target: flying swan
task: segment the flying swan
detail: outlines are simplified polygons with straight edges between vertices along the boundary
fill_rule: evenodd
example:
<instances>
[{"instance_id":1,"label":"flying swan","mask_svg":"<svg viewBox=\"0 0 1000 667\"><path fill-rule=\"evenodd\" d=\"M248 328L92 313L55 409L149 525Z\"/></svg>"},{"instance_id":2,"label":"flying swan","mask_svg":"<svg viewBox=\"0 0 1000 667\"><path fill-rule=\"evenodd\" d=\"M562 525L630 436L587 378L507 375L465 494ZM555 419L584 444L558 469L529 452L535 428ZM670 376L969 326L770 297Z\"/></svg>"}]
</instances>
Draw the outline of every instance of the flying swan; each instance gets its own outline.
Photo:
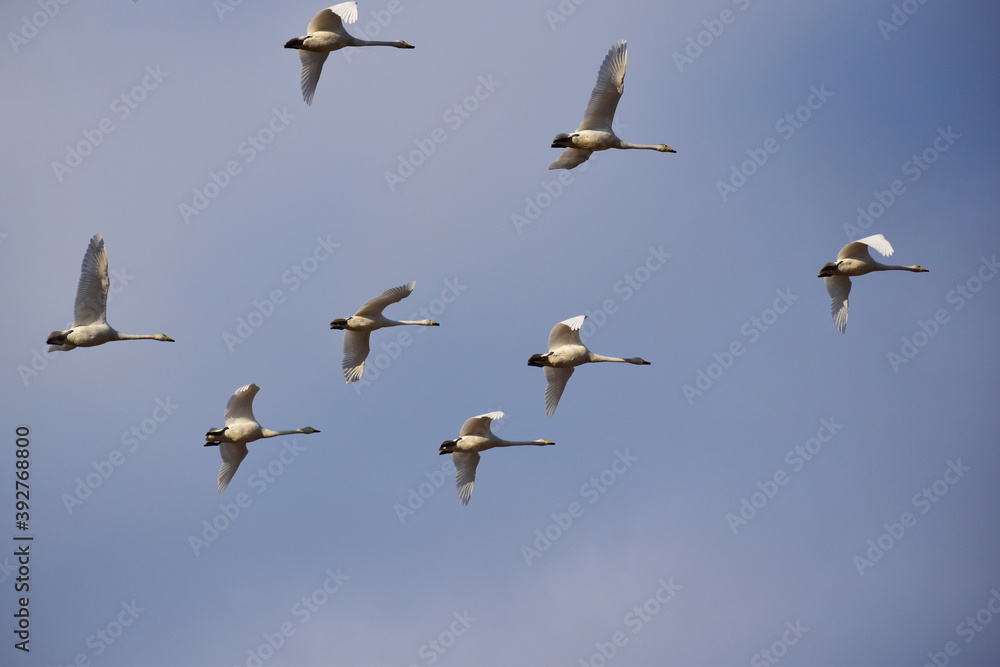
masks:
<instances>
[{"instance_id":1,"label":"flying swan","mask_svg":"<svg viewBox=\"0 0 1000 667\"><path fill-rule=\"evenodd\" d=\"M170 342L175 342L163 333L143 335L123 334L111 327L106 320L107 295L110 284L108 272L108 262L105 245L101 234L95 234L90 241L82 263L74 308L74 321L71 329L51 332L46 341L50 346L49 351L62 350L67 351L79 347L88 347L100 345L110 341L148 339Z\"/></svg>"},{"instance_id":2,"label":"flying swan","mask_svg":"<svg viewBox=\"0 0 1000 667\"><path fill-rule=\"evenodd\" d=\"M639 357L627 358L609 357L593 353L581 342L579 331L587 315L581 315L561 322L555 325L549 334L548 343L549 352L542 354L533 354L528 361L528 365L542 367L547 383L545 394L545 403L547 415L552 418L567 383L574 371L574 367L585 363L600 362L621 362L639 365L649 365L651 363Z\"/></svg>"},{"instance_id":3,"label":"flying swan","mask_svg":"<svg viewBox=\"0 0 1000 667\"><path fill-rule=\"evenodd\" d=\"M416 321L397 321L388 319L381 314L386 306L400 301L411 294L415 286L415 280L407 284L389 289L363 304L359 310L351 317L334 319L330 324L330 329L345 330L343 349L344 353L342 365L346 383L357 382L362 376L365 362L370 350L369 340L371 331L386 327L405 325L440 326L437 322L427 319Z\"/></svg>"},{"instance_id":4,"label":"flying swan","mask_svg":"<svg viewBox=\"0 0 1000 667\"><path fill-rule=\"evenodd\" d=\"M626 41L622 40L612 46L600 67L596 84L591 94L582 122L573 134L559 133L553 141L551 148L565 148L557 160L549 165L548 169L571 169L588 160L592 152L611 148L628 149L648 149L675 154L675 150L664 144L654 145L632 144L622 141L614 132L612 127L615 111L623 92L627 56Z\"/></svg>"},{"instance_id":5,"label":"flying swan","mask_svg":"<svg viewBox=\"0 0 1000 667\"><path fill-rule=\"evenodd\" d=\"M389 41L371 41L355 38L345 30L343 23L353 24L358 18L357 2L351 1L338 4L322 10L315 15L307 27L307 36L290 39L284 47L298 49L302 64L301 85L304 101L310 106L324 64L330 52L351 46L388 46L404 49L416 48L403 40Z\"/></svg>"},{"instance_id":6,"label":"flying swan","mask_svg":"<svg viewBox=\"0 0 1000 667\"><path fill-rule=\"evenodd\" d=\"M899 270L915 272L929 272L919 265L905 266L895 266L882 264L873 259L867 247L872 247L884 256L892 256L893 248L882 234L876 234L845 245L838 255L837 261L825 264L817 276L824 278L825 286L831 298L831 312L836 327L841 333L845 333L848 314L848 298L851 288L850 276L859 276L876 271Z\"/></svg>"},{"instance_id":7,"label":"flying swan","mask_svg":"<svg viewBox=\"0 0 1000 667\"><path fill-rule=\"evenodd\" d=\"M218 493L222 494L232 479L238 467L248 452L247 443L266 438L284 435L320 433L316 429L309 427L299 429L278 431L262 428L253 415L252 402L260 388L254 384L248 384L236 390L228 402L225 411L225 426L221 429L212 429L207 432L205 446L218 446L223 461L218 476Z\"/></svg>"},{"instance_id":8,"label":"flying swan","mask_svg":"<svg viewBox=\"0 0 1000 667\"><path fill-rule=\"evenodd\" d=\"M444 441L439 448L439 454L444 455L450 453L456 470L456 485L460 501L464 506L469 503L475 480L476 469L480 460L479 452L496 447L523 446L530 445L543 446L556 444L551 441L543 439L531 441L508 441L495 437L490 428L491 421L503 418L504 412L497 411L473 417L467 420L463 425L458 439Z\"/></svg>"}]
</instances>

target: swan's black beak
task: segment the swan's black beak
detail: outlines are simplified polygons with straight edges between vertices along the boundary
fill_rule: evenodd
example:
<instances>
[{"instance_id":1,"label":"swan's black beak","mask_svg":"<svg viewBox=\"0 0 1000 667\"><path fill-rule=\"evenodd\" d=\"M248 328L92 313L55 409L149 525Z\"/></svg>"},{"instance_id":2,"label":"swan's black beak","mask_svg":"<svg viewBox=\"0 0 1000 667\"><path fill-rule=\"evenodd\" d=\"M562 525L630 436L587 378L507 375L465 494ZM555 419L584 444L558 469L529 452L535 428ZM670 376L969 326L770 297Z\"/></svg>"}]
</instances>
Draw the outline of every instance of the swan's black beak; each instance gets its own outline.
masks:
<instances>
[{"instance_id":1,"label":"swan's black beak","mask_svg":"<svg viewBox=\"0 0 1000 667\"><path fill-rule=\"evenodd\" d=\"M284 48L290 48L299 49L303 46L304 38L298 37L289 40L284 46Z\"/></svg>"},{"instance_id":2,"label":"swan's black beak","mask_svg":"<svg viewBox=\"0 0 1000 667\"><path fill-rule=\"evenodd\" d=\"M334 320L330 324L330 328L340 330L346 329L347 325L347 318L339 318Z\"/></svg>"}]
</instances>

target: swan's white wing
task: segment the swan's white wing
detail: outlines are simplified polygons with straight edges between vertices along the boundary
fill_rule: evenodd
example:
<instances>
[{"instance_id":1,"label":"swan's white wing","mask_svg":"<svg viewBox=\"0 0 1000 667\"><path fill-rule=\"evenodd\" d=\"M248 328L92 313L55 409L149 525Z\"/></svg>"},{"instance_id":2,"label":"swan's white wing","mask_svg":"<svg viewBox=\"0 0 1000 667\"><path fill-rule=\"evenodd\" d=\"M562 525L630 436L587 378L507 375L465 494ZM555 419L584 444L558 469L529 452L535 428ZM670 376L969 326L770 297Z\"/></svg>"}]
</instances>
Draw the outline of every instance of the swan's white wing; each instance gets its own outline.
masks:
<instances>
[{"instance_id":1,"label":"swan's white wing","mask_svg":"<svg viewBox=\"0 0 1000 667\"><path fill-rule=\"evenodd\" d=\"M314 95L322 70L323 65L329 54L328 52L316 52L299 49L298 51L302 66L300 81L304 100L309 105L311 105Z\"/></svg>"},{"instance_id":2,"label":"swan's white wing","mask_svg":"<svg viewBox=\"0 0 1000 667\"><path fill-rule=\"evenodd\" d=\"M823 278L827 290L831 298L831 310L834 321L837 328L841 333L845 333L848 314L848 298L851 288L851 282L849 277L845 276L832 276Z\"/></svg>"},{"instance_id":3,"label":"swan's white wing","mask_svg":"<svg viewBox=\"0 0 1000 667\"><path fill-rule=\"evenodd\" d=\"M219 494L222 494L232 479L242 460L246 457L248 450L245 443L235 443L221 442L219 448L223 462L220 468L218 479L218 488Z\"/></svg>"},{"instance_id":4,"label":"swan's white wing","mask_svg":"<svg viewBox=\"0 0 1000 667\"><path fill-rule=\"evenodd\" d=\"M858 243L862 243L868 245L884 256L891 256L893 253L893 248L887 240L882 234L877 234L865 238L859 239Z\"/></svg>"},{"instance_id":5,"label":"swan's white wing","mask_svg":"<svg viewBox=\"0 0 1000 667\"><path fill-rule=\"evenodd\" d=\"M891 256L894 250L882 234L877 234L845 245L838 255L838 260L848 258L852 258L861 259L869 262L873 261L869 251L869 246L873 248L881 254L885 256Z\"/></svg>"},{"instance_id":6,"label":"swan's white wing","mask_svg":"<svg viewBox=\"0 0 1000 667\"><path fill-rule=\"evenodd\" d=\"M562 152L557 160L551 163L548 168L549 170L558 169L571 169L588 160L593 151L585 149L571 148L565 148Z\"/></svg>"},{"instance_id":7,"label":"swan's white wing","mask_svg":"<svg viewBox=\"0 0 1000 667\"><path fill-rule=\"evenodd\" d=\"M236 390L227 403L225 411L225 426L231 426L238 422L250 422L257 423L252 411L252 404L255 396L260 389L256 384L248 384Z\"/></svg>"},{"instance_id":8,"label":"swan's white wing","mask_svg":"<svg viewBox=\"0 0 1000 667\"><path fill-rule=\"evenodd\" d=\"M460 432L459 437L471 435L489 438L493 437L490 427L491 421L502 419L504 415L500 410L470 418L464 423Z\"/></svg>"},{"instance_id":9,"label":"swan's white wing","mask_svg":"<svg viewBox=\"0 0 1000 667\"><path fill-rule=\"evenodd\" d=\"M542 367L547 383L545 391L545 404L547 416L552 418L568 381L574 371L573 367L562 368L546 367Z\"/></svg>"},{"instance_id":10,"label":"swan's white wing","mask_svg":"<svg viewBox=\"0 0 1000 667\"><path fill-rule=\"evenodd\" d=\"M469 503L475 479L476 468L480 460L480 456L478 452L451 452L452 460L456 470L456 486L460 501L464 506Z\"/></svg>"},{"instance_id":11,"label":"swan's white wing","mask_svg":"<svg viewBox=\"0 0 1000 667\"><path fill-rule=\"evenodd\" d=\"M371 332L361 332L345 330L344 336L342 369L347 383L351 383L360 380L364 369L364 363L370 351L369 339Z\"/></svg>"},{"instance_id":12,"label":"swan's white wing","mask_svg":"<svg viewBox=\"0 0 1000 667\"><path fill-rule=\"evenodd\" d=\"M612 46L601 65L596 83L587 106L583 120L578 130L598 130L612 132L613 120L617 105L623 92L627 53L626 41L622 40Z\"/></svg>"},{"instance_id":13,"label":"swan's white wing","mask_svg":"<svg viewBox=\"0 0 1000 667\"><path fill-rule=\"evenodd\" d=\"M352 24L358 19L357 2L351 1L338 4L322 10L315 15L307 27L307 34L312 34L319 31L332 32L343 32L343 23Z\"/></svg>"},{"instance_id":14,"label":"swan's white wing","mask_svg":"<svg viewBox=\"0 0 1000 667\"><path fill-rule=\"evenodd\" d=\"M548 342L549 351L552 351L564 345L582 345L579 334L579 330L582 326L587 315L581 315L563 321L554 326L549 335Z\"/></svg>"},{"instance_id":15,"label":"swan's white wing","mask_svg":"<svg viewBox=\"0 0 1000 667\"><path fill-rule=\"evenodd\" d=\"M106 323L106 305L109 286L108 263L105 245L101 234L95 234L90 241L82 263L80 277L74 307L74 327L100 323Z\"/></svg>"},{"instance_id":16,"label":"swan's white wing","mask_svg":"<svg viewBox=\"0 0 1000 667\"><path fill-rule=\"evenodd\" d=\"M368 317L380 315L385 307L389 305L400 301L404 298L410 295L415 287L415 281L411 281L410 283L389 289L378 296L364 303L355 315Z\"/></svg>"}]
</instances>

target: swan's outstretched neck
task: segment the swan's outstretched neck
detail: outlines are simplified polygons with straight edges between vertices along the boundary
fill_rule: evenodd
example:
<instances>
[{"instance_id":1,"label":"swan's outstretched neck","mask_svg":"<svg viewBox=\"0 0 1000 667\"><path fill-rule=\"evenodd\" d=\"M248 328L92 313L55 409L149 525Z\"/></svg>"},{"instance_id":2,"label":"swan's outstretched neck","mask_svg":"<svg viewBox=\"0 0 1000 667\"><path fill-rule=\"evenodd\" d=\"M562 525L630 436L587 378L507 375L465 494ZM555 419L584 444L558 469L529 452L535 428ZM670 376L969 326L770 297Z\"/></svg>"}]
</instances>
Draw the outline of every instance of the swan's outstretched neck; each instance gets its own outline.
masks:
<instances>
[{"instance_id":1,"label":"swan's outstretched neck","mask_svg":"<svg viewBox=\"0 0 1000 667\"><path fill-rule=\"evenodd\" d=\"M440 326L439 323L429 319L417 321L394 321L388 326L403 325L409 325L432 326Z\"/></svg>"},{"instance_id":2,"label":"swan's outstretched neck","mask_svg":"<svg viewBox=\"0 0 1000 667\"><path fill-rule=\"evenodd\" d=\"M321 432L311 427L305 427L305 428L289 430L275 431L268 429L261 429L261 437L265 438L285 435L300 434L307 434L318 433Z\"/></svg>"},{"instance_id":3,"label":"swan's outstretched neck","mask_svg":"<svg viewBox=\"0 0 1000 667\"><path fill-rule=\"evenodd\" d=\"M620 362L638 365L651 365L649 362L639 357L629 358L617 358L591 353L590 358L590 362Z\"/></svg>"},{"instance_id":4,"label":"swan's outstretched neck","mask_svg":"<svg viewBox=\"0 0 1000 667\"><path fill-rule=\"evenodd\" d=\"M132 340L149 339L167 342L175 342L174 340L164 334L137 335L131 334L126 334L117 332L116 340Z\"/></svg>"},{"instance_id":5,"label":"swan's outstretched neck","mask_svg":"<svg viewBox=\"0 0 1000 667\"><path fill-rule=\"evenodd\" d=\"M496 447L521 446L526 446L530 445L539 446L554 445L555 443L545 439L541 439L530 441L511 441L496 439L495 444Z\"/></svg>"},{"instance_id":6,"label":"swan's outstretched neck","mask_svg":"<svg viewBox=\"0 0 1000 667\"><path fill-rule=\"evenodd\" d=\"M355 46L386 46L405 49L414 49L415 47L402 40L388 41L371 41L360 39L354 39L352 45Z\"/></svg>"},{"instance_id":7,"label":"swan's outstretched neck","mask_svg":"<svg viewBox=\"0 0 1000 667\"><path fill-rule=\"evenodd\" d=\"M676 153L676 151L668 146L663 144L655 145L633 144L627 142L621 141L618 147L624 149L648 149L655 150L662 152Z\"/></svg>"}]
</instances>

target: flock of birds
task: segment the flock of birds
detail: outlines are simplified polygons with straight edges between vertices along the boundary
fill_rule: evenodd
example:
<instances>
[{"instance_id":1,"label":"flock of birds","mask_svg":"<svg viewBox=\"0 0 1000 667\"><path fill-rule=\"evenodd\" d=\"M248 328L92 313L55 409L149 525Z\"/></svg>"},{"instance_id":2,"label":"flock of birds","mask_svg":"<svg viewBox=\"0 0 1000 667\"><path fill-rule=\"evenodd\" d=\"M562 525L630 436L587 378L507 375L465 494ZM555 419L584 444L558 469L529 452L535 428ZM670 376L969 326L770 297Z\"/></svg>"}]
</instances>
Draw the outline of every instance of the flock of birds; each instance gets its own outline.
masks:
<instances>
[{"instance_id":1,"label":"flock of birds","mask_svg":"<svg viewBox=\"0 0 1000 667\"><path fill-rule=\"evenodd\" d=\"M645 149L675 153L669 146L632 144L620 140L612 129L614 115L623 91L627 56L625 40L614 43L602 63L581 124L573 134L557 133L551 147L565 149L548 169L572 169L590 158L593 152L612 148ZM101 234L93 236L84 257L74 307L74 320L71 329L51 332L47 341L53 351L100 345L111 341L145 339L175 342L164 334L133 335L121 333L107 324L106 309L110 283L106 248ZM406 41L368 41L355 38L345 30L344 23L354 23L358 18L357 3L351 0L319 11L308 24L307 35L289 40L284 47L298 49L302 65L301 84L304 101L311 105L322 68L330 52L347 47L384 46L413 50ZM250 383L236 390L226 405L224 427L207 431L205 446L219 446L222 462L218 477L218 492L223 493L248 451L246 443L279 435L319 433L312 427L279 431L262 428L253 415L252 403L260 387ZM582 343L579 333L585 314L556 323L549 335L547 352L530 356L527 365L542 367L546 379L545 410L552 418L574 368L586 363L609 362L650 365L646 359L610 357L593 353ZM352 317L333 319L329 328L344 331L342 370L347 384L361 380L369 350L371 332L387 327L406 325L439 326L433 320L399 321L385 317L382 310L412 294L415 281L389 289L363 304ZM819 273L830 296L835 328L845 333L852 277L885 270L928 271L919 265L899 266L881 264L871 257L869 246L884 256L891 256L894 250L882 234L876 234L845 245L834 262L825 263ZM550 440L507 441L492 434L490 423L503 417L503 412L493 412L469 418L462 426L457 439L442 442L438 454L451 454L456 470L456 487L463 506L470 500L481 451L498 447L554 445Z\"/></svg>"}]
</instances>

